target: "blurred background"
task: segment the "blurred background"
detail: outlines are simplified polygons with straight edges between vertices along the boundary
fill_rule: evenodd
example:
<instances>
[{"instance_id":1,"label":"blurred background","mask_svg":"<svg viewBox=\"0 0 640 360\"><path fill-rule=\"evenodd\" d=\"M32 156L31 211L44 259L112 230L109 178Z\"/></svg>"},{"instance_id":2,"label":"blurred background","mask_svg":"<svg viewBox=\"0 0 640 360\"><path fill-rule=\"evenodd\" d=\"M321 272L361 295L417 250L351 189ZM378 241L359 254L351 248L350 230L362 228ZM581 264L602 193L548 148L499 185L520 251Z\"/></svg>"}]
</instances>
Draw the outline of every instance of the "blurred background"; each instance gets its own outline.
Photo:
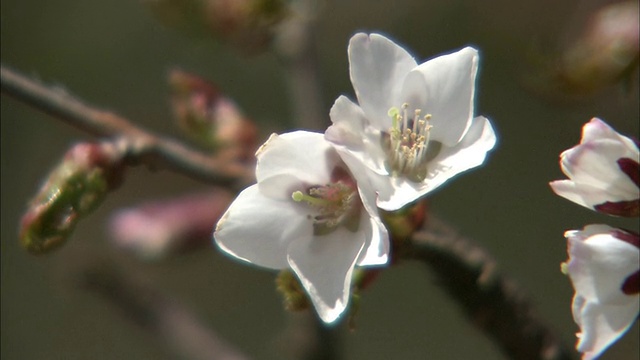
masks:
<instances>
[{"instance_id":1,"label":"blurred background","mask_svg":"<svg viewBox=\"0 0 640 360\"><path fill-rule=\"evenodd\" d=\"M317 57L322 80L321 96L326 113L340 93L355 98L349 79L346 46L351 35L359 31L386 33L422 60L469 45L479 48L481 56L475 111L491 119L499 135L499 143L484 165L456 179L430 197L431 210L483 245L495 257L502 272L515 280L529 294L538 314L572 345L577 329L570 314L571 283L558 269L567 256L563 232L595 222L638 230L637 221L611 218L589 211L552 194L547 182L563 177L557 162L560 152L578 143L582 125L596 115L622 133L637 136L639 130L638 77L637 65L630 74L618 71L575 79L573 73L590 66L590 55L603 53L599 50L572 57L566 53L590 37L591 17L613 1L577 0L508 1L504 0L465 1L356 0L319 2L317 29ZM1 106L1 358L12 359L171 359L163 343L132 322L103 298L78 287L77 269L100 255L116 259L130 275L185 304L220 335L255 359L286 359L290 314L283 310L281 296L275 290L273 273L234 262L212 247L149 262L114 247L106 228L115 210L145 201L210 190L208 186L170 172L152 172L142 167L130 169L121 188L111 194L99 209L82 221L66 246L46 256L29 255L18 243L17 231L20 217L45 176L71 144L90 137L3 95ZM152 131L183 139L171 117L167 73L176 66L211 80L259 124L260 143L272 132L296 128L284 66L275 53L254 51L251 56L231 45L202 37L192 37L163 25L138 1L32 1L2 0L0 13L2 63L50 84L62 87L86 102L117 113ZM362 296L355 333L340 324L340 343L345 359L496 359L502 356L498 348L472 326L461 311L432 280L432 276L422 264L407 262L386 270ZM601 359L638 359L639 353L637 322L623 339L614 345Z\"/></svg>"}]
</instances>

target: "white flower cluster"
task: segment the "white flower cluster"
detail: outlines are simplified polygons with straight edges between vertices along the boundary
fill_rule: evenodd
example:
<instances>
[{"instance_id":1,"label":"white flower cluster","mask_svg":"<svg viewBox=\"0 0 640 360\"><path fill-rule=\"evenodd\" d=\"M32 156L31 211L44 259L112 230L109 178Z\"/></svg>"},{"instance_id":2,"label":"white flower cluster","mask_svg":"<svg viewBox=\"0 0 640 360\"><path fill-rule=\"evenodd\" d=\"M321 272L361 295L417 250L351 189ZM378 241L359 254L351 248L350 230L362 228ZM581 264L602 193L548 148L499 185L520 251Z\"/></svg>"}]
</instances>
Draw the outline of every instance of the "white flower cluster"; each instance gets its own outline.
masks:
<instances>
[{"instance_id":1,"label":"white flower cluster","mask_svg":"<svg viewBox=\"0 0 640 360\"><path fill-rule=\"evenodd\" d=\"M563 271L569 275L575 290L572 307L573 316L581 331L578 335L577 350L583 353L583 360L593 359L599 356L628 330L638 317L640 309L639 277L640 259L640 238L638 234L604 225L588 225L582 230L566 231L569 259L563 265ZM600 119L594 118L584 126L580 144L562 153L560 162L562 170L570 179L550 182L552 189L559 195L587 208L610 215L630 217L637 217L640 199L640 155L637 142L619 134Z\"/></svg>"},{"instance_id":2,"label":"white flower cluster","mask_svg":"<svg viewBox=\"0 0 640 360\"><path fill-rule=\"evenodd\" d=\"M214 235L216 244L230 255L256 265L273 269L291 269L301 282L321 319L328 324L336 321L345 310L350 297L352 274L355 266L379 266L387 263L389 256L389 235L380 218L378 208L393 211L408 205L439 187L455 175L482 164L488 151L493 148L497 138L490 123L485 117L474 117L474 92L478 61L478 52L470 47L419 64L403 48L381 35L360 33L351 38L348 49L351 78L358 102L340 96L329 113L333 124L324 134L301 131L272 136L257 152L256 184L241 192L217 225Z\"/></svg>"}]
</instances>

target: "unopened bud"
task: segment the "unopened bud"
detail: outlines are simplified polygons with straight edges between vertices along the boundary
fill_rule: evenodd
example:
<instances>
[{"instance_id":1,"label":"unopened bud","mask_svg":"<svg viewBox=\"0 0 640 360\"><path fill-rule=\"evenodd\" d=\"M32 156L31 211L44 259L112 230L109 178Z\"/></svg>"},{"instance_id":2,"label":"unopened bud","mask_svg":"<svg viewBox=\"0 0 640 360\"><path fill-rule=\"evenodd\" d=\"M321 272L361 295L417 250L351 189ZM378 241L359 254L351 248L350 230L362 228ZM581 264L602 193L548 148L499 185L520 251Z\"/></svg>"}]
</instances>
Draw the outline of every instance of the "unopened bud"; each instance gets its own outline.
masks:
<instances>
[{"instance_id":1,"label":"unopened bud","mask_svg":"<svg viewBox=\"0 0 640 360\"><path fill-rule=\"evenodd\" d=\"M123 152L115 143L80 143L72 147L65 155L63 159L50 174L38 193L31 201L26 212L21 221L20 239L22 244L32 253L45 253L62 245L72 232L82 216L86 215L96 208L103 200L106 194L120 184L123 166L122 162Z\"/></svg>"},{"instance_id":2,"label":"unopened bud","mask_svg":"<svg viewBox=\"0 0 640 360\"><path fill-rule=\"evenodd\" d=\"M403 242L407 239L424 224L425 220L427 217L427 205L426 201L420 201L393 212L385 211L381 211L382 218L391 236L392 244L395 248L402 246ZM392 253L397 253L397 251L392 251Z\"/></svg>"},{"instance_id":3,"label":"unopened bud","mask_svg":"<svg viewBox=\"0 0 640 360\"><path fill-rule=\"evenodd\" d=\"M282 294L285 309L289 311L300 311L309 309L311 306L311 302L306 291L295 274L289 269L281 270L276 279L276 289ZM356 267L353 272L349 303L349 308L346 314L348 318L348 323L350 330L355 330L356 324L356 319L361 300L360 293L375 281L380 273L380 269L367 269Z\"/></svg>"},{"instance_id":4,"label":"unopened bud","mask_svg":"<svg viewBox=\"0 0 640 360\"><path fill-rule=\"evenodd\" d=\"M355 268L353 273L352 282L352 290L350 294L350 303L347 315L348 317L347 323L350 331L356 331L356 322L358 313L362 299L361 293L372 284L376 281L381 272L381 268Z\"/></svg>"},{"instance_id":5,"label":"unopened bud","mask_svg":"<svg viewBox=\"0 0 640 360\"><path fill-rule=\"evenodd\" d=\"M216 223L233 200L233 196L227 191L220 189L216 189L208 194L191 195L165 201L161 201L144 204L138 207L119 211L112 219L110 226L110 231L114 240L118 246L125 248L146 259L157 259L173 253L202 247L211 244L211 233Z\"/></svg>"},{"instance_id":6,"label":"unopened bud","mask_svg":"<svg viewBox=\"0 0 640 360\"><path fill-rule=\"evenodd\" d=\"M221 94L214 85L194 75L179 70L175 70L170 73L169 81L172 89L172 104L175 116L181 128L189 135L202 144L218 151L225 151L231 153L233 157L243 160L252 159L257 147L257 127L249 120L245 116L234 102Z\"/></svg>"},{"instance_id":7,"label":"unopened bud","mask_svg":"<svg viewBox=\"0 0 640 360\"><path fill-rule=\"evenodd\" d=\"M277 290L282 294L285 309L291 311L299 311L309 309L311 304L309 299L302 285L294 273L286 269L282 271L281 270L276 279Z\"/></svg>"},{"instance_id":8,"label":"unopened bud","mask_svg":"<svg viewBox=\"0 0 640 360\"><path fill-rule=\"evenodd\" d=\"M142 0L158 19L166 25L194 35L205 36L210 36L222 42L238 48L247 53L256 53L265 49L274 35L276 26L286 17L288 10L287 2L283 0Z\"/></svg>"}]
</instances>

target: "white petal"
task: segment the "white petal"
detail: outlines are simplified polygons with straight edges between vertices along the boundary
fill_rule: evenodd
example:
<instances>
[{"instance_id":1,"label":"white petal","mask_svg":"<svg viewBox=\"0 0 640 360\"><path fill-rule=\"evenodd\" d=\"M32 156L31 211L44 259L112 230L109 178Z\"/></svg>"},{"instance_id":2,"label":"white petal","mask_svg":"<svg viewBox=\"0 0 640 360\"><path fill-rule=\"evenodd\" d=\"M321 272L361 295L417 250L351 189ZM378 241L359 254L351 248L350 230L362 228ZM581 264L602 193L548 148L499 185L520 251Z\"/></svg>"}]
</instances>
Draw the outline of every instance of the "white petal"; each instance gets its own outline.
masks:
<instances>
[{"instance_id":1,"label":"white petal","mask_svg":"<svg viewBox=\"0 0 640 360\"><path fill-rule=\"evenodd\" d=\"M289 264L300 280L309 295L312 302L321 319L326 323L332 323L344 312L349 302L352 274L356 261L365 243L364 233L360 231L355 233L343 228L338 228L332 233L322 236L302 236L290 244L288 251L288 258Z\"/></svg>"},{"instance_id":2,"label":"white petal","mask_svg":"<svg viewBox=\"0 0 640 360\"><path fill-rule=\"evenodd\" d=\"M442 143L446 146L453 146L460 141L469 127L473 118L475 81L478 65L478 52L473 48L467 47L457 52L437 57L420 65L408 74L403 85L401 96L402 101L408 103L411 111L416 108L422 109L422 115L431 114L431 138Z\"/></svg>"},{"instance_id":3,"label":"white petal","mask_svg":"<svg viewBox=\"0 0 640 360\"><path fill-rule=\"evenodd\" d=\"M377 206L390 211L397 210L406 203L400 203L394 209L395 203L387 207L383 206L394 195L396 191L401 191L400 185L408 182L402 178L397 178L392 176L385 170L379 172L374 170L364 161L359 156L358 152L354 152L344 147L336 146L337 151L344 162L349 168L357 182L359 187L366 183L368 184L378 196L377 202ZM399 197L399 201L403 202L405 197ZM413 195L416 190L411 190Z\"/></svg>"},{"instance_id":4,"label":"white petal","mask_svg":"<svg viewBox=\"0 0 640 360\"><path fill-rule=\"evenodd\" d=\"M225 252L239 259L267 268L280 269L288 267L287 249L291 240L298 237L302 234L312 233L312 226L306 219L297 204L291 200L286 201L269 198L261 194L257 185L253 185L240 193L217 224L214 238L217 245Z\"/></svg>"},{"instance_id":5,"label":"white petal","mask_svg":"<svg viewBox=\"0 0 640 360\"><path fill-rule=\"evenodd\" d=\"M627 242L618 239L612 235L615 229L605 225L589 225L582 231L569 231L564 235L568 238L570 258L567 269L576 293L572 307L574 318L581 329L578 351L585 353L585 358L595 358L629 329L640 311L640 298L638 294L627 295L622 292L622 285L629 276L639 270L640 253L637 247Z\"/></svg>"},{"instance_id":6,"label":"white petal","mask_svg":"<svg viewBox=\"0 0 640 360\"><path fill-rule=\"evenodd\" d=\"M426 194L429 191L422 189L423 184L414 182L402 177L382 176L375 173L372 177L372 183L374 183L378 192L378 196L377 205L382 209L388 211L396 211Z\"/></svg>"},{"instance_id":7,"label":"white petal","mask_svg":"<svg viewBox=\"0 0 640 360\"><path fill-rule=\"evenodd\" d=\"M380 219L371 218L363 215L361 228L365 233L365 238L368 240L357 261L357 265L362 266L375 266L388 264L389 256L389 237L386 228Z\"/></svg>"},{"instance_id":8,"label":"white petal","mask_svg":"<svg viewBox=\"0 0 640 360\"><path fill-rule=\"evenodd\" d=\"M580 323L576 320L582 329L577 346L577 350L583 354L583 360L594 359L603 353L607 348L621 337L630 327L634 323L638 313L638 302L637 295L635 301L630 298L627 304L613 306L586 301L578 297L574 298L574 311L579 314Z\"/></svg>"},{"instance_id":9,"label":"white petal","mask_svg":"<svg viewBox=\"0 0 640 360\"><path fill-rule=\"evenodd\" d=\"M302 182L310 184L323 184L329 182L331 172L335 166L339 162L339 158L330 145L324 138L323 134L303 131L297 131L278 135L273 135L260 149L257 154L256 176L259 183L271 177L290 173Z\"/></svg>"},{"instance_id":10,"label":"white petal","mask_svg":"<svg viewBox=\"0 0 640 360\"><path fill-rule=\"evenodd\" d=\"M633 156L637 158L637 155L629 154L628 148L622 143L618 141L608 139L604 139L579 145L571 149L567 150L561 154L561 166L564 173L578 184L582 184L602 189L610 194L609 201L613 202L634 200L640 198L640 190L637 186L620 168L616 161L621 158Z\"/></svg>"},{"instance_id":11,"label":"white petal","mask_svg":"<svg viewBox=\"0 0 640 360\"><path fill-rule=\"evenodd\" d=\"M386 228L380 219L376 205L376 193L372 190L371 185L367 182L358 182L358 188L359 194L365 209L361 217L360 230L364 231L366 241L364 250L362 251L358 260L357 265L362 266L367 266L382 265L387 263L390 249L389 236Z\"/></svg>"},{"instance_id":12,"label":"white petal","mask_svg":"<svg viewBox=\"0 0 640 360\"><path fill-rule=\"evenodd\" d=\"M364 113L360 107L344 96L340 95L335 101L330 111L330 117L333 124L325 132L325 138L332 143L349 147L355 149L361 149L363 145L362 142L362 133L364 133L367 120Z\"/></svg>"},{"instance_id":13,"label":"white petal","mask_svg":"<svg viewBox=\"0 0 640 360\"><path fill-rule=\"evenodd\" d=\"M359 103L373 126L380 130L386 130L390 124L390 119L387 113L392 106L401 106L395 102L400 93L401 87L405 77L417 64L410 54L405 51L404 49L382 35L358 33L351 38L348 49L350 68L350 77Z\"/></svg>"},{"instance_id":14,"label":"white petal","mask_svg":"<svg viewBox=\"0 0 640 360\"><path fill-rule=\"evenodd\" d=\"M335 102L331 109L330 114L333 125L328 128L325 133L325 138L338 147L342 147L349 152L367 167L380 174L386 174L388 173L384 165L386 155L381 145L381 136L380 132L370 126L366 126L367 122L361 108L352 102L344 96L340 96Z\"/></svg>"},{"instance_id":15,"label":"white petal","mask_svg":"<svg viewBox=\"0 0 640 360\"><path fill-rule=\"evenodd\" d=\"M317 182L309 182L309 176L307 176L307 181L300 180L301 174L294 172L288 174L277 174L261 180L257 185L264 196L285 201L290 201L293 193L305 189L310 183L317 184L323 184L325 179L321 176Z\"/></svg>"},{"instance_id":16,"label":"white petal","mask_svg":"<svg viewBox=\"0 0 640 360\"><path fill-rule=\"evenodd\" d=\"M589 208L593 210L595 206L610 201L616 202L621 200L612 200L615 198L619 198L619 196L614 196L607 190L586 184L582 184L569 180L557 180L550 183L551 188L556 194L569 200L579 205Z\"/></svg>"},{"instance_id":17,"label":"white petal","mask_svg":"<svg viewBox=\"0 0 640 360\"><path fill-rule=\"evenodd\" d=\"M463 138L456 146L449 148L443 148L439 154L429 163L436 163L443 168L447 168L446 172L441 173L436 170L428 172L425 182L442 183L453 176L467 170L478 166L484 163L487 153L495 146L497 139L495 132L489 120L482 116L478 116L473 120L469 129ZM439 177L446 178L440 181Z\"/></svg>"},{"instance_id":18,"label":"white petal","mask_svg":"<svg viewBox=\"0 0 640 360\"><path fill-rule=\"evenodd\" d=\"M456 146L449 148L444 147L438 155L429 164L427 176L422 183L415 183L403 177L391 178L386 180L379 177L373 182L379 187L375 188L379 191L378 206L383 209L391 211L398 209L433 191L455 175L482 164L486 157L487 152L493 148L496 142L496 135L488 119L481 117L477 117L473 121L471 126L463 139Z\"/></svg>"},{"instance_id":19,"label":"white petal","mask_svg":"<svg viewBox=\"0 0 640 360\"><path fill-rule=\"evenodd\" d=\"M634 141L627 137L621 135L612 128L605 122L598 118L593 118L586 124L583 127L581 143L585 143L598 140L608 139L621 142L631 151L637 153L638 151L637 147Z\"/></svg>"},{"instance_id":20,"label":"white petal","mask_svg":"<svg viewBox=\"0 0 640 360\"><path fill-rule=\"evenodd\" d=\"M568 271L577 292L588 299L602 303L614 304L619 301L623 303L626 296L621 292L621 287L627 277L639 269L640 255L638 248L626 242L619 240L609 233L600 233L591 235L587 237L577 236L575 232L567 232L569 244L569 256Z\"/></svg>"}]
</instances>

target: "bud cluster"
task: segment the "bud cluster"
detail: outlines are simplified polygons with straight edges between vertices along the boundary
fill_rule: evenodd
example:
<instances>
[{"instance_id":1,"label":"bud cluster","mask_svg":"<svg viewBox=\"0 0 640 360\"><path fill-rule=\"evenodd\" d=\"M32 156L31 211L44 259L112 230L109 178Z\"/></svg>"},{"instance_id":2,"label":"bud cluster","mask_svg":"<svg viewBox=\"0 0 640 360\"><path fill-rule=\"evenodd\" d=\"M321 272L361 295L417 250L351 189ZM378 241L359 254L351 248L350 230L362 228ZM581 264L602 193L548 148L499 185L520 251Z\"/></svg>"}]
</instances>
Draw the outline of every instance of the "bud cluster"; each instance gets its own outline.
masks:
<instances>
[{"instance_id":1,"label":"bud cluster","mask_svg":"<svg viewBox=\"0 0 640 360\"><path fill-rule=\"evenodd\" d=\"M252 159L256 148L257 134L256 126L247 118L233 101L221 94L214 85L195 75L179 70L174 70L170 73L169 80L172 91L172 105L175 117L181 128L196 141L203 145L213 149L231 152L233 157L243 160Z\"/></svg>"}]
</instances>

